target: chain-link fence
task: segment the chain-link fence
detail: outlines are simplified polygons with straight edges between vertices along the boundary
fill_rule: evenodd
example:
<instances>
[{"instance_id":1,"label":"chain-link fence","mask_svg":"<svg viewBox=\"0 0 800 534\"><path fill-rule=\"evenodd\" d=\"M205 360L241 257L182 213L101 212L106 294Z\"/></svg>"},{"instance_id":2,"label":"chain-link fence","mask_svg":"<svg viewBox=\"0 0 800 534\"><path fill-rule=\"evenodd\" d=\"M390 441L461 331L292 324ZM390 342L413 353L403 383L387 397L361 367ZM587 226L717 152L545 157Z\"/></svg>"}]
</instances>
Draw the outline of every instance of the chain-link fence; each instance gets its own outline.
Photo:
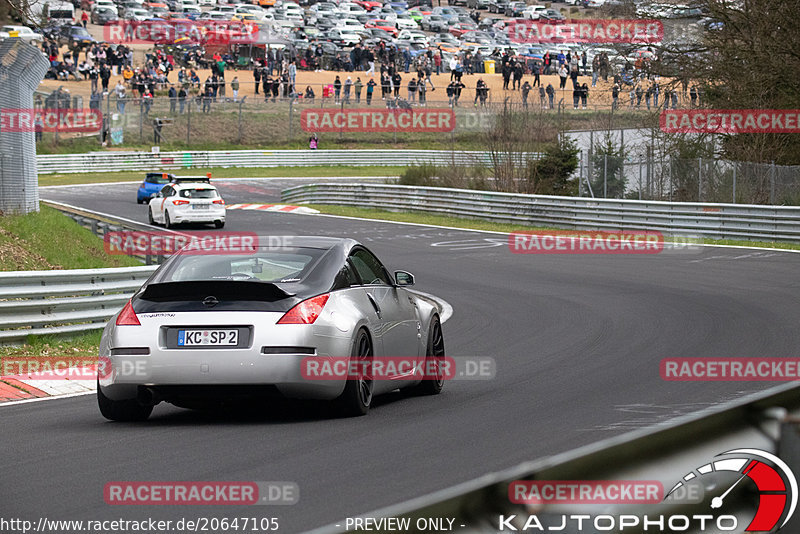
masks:
<instances>
[{"instance_id":1,"label":"chain-link fence","mask_svg":"<svg viewBox=\"0 0 800 534\"><path fill-rule=\"evenodd\" d=\"M729 161L709 158L684 159L672 158L634 160L611 154L596 154L590 157L583 157L577 173L580 177L582 196L591 196L599 198L627 198L647 200L694 202L793 205L800 205L800 166L786 166L771 164Z\"/></svg>"}]
</instances>

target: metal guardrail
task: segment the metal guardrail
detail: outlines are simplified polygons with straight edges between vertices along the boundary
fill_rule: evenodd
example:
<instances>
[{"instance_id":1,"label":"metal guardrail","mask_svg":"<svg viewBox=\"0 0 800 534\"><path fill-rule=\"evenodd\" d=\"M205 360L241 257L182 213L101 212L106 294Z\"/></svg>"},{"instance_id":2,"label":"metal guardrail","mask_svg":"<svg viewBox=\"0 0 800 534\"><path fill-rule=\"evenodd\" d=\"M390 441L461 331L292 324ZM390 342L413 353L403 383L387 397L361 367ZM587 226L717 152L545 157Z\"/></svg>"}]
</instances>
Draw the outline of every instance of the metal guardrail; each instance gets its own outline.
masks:
<instances>
[{"instance_id":1,"label":"metal guardrail","mask_svg":"<svg viewBox=\"0 0 800 534\"><path fill-rule=\"evenodd\" d=\"M425 163L444 165L454 164L459 165L492 164L492 152L473 151L424 150L242 150L238 151L196 151L151 153L147 152L93 152L82 154L37 155L37 165L39 174L161 170L188 168L226 167L332 166L406 166Z\"/></svg>"},{"instance_id":2,"label":"metal guardrail","mask_svg":"<svg viewBox=\"0 0 800 534\"><path fill-rule=\"evenodd\" d=\"M320 183L293 187L282 191L282 202L297 204L340 204L396 211L423 212L509 223L572 229L613 230L650 230L672 235L694 236L718 239L800 242L800 207L623 200L515 194L458 189L375 184Z\"/></svg>"},{"instance_id":3,"label":"metal guardrail","mask_svg":"<svg viewBox=\"0 0 800 534\"><path fill-rule=\"evenodd\" d=\"M0 343L22 343L30 335L63 334L100 329L104 327L106 321L123 306L128 299L156 269L157 265L139 267L42 271L22 271L0 272Z\"/></svg>"},{"instance_id":4,"label":"metal guardrail","mask_svg":"<svg viewBox=\"0 0 800 534\"><path fill-rule=\"evenodd\" d=\"M509 498L509 485L518 480L562 481L595 480L621 480L659 481L667 492L688 473L713 460L715 456L736 448L753 448L776 454L796 473L800 472L800 437L797 414L800 409L800 385L787 384L703 411L677 418L664 425L640 429L551 457L522 464L501 472L488 474L465 483L360 516L364 518L410 518L410 528L404 532L420 532L416 519L455 518L459 531L467 534L509 532L509 528L501 528L500 519L515 516L509 523L519 532L532 514L542 521L544 529L529 528L527 532L554 531L596 533L588 518L583 529L559 529L562 515L569 516L573 514L613 516L628 514L639 516L710 514L712 497L720 495L727 487L709 487L697 502L593 505L563 503L527 505L513 504ZM725 514L737 515L740 533L753 513L751 502L734 501L726 503ZM347 531L347 521L313 530L313 534L330 534ZM786 532L797 532L798 517L786 526ZM651 532L650 530L631 528L623 532ZM681 528L680 531L700 532Z\"/></svg>"}]
</instances>

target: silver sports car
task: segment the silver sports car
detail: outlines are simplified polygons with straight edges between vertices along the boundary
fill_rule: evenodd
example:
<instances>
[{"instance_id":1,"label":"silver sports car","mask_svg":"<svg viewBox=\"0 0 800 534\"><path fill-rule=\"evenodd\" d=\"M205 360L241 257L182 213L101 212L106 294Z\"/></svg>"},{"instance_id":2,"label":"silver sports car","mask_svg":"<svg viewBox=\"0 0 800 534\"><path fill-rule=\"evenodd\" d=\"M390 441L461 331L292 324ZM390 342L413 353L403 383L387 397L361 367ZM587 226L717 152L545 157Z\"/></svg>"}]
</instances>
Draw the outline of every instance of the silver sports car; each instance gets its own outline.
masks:
<instances>
[{"instance_id":1,"label":"silver sports car","mask_svg":"<svg viewBox=\"0 0 800 534\"><path fill-rule=\"evenodd\" d=\"M366 415L374 395L409 387L423 394L439 394L443 385L444 342L437 303L406 288L414 284L414 276L405 271L395 271L392 277L377 257L361 244L351 239L261 236L250 251L177 252L164 263L108 323L101 338L97 394L100 411L108 420L145 420L159 402L166 401L182 407L198 407L217 401L274 393L282 397L332 400L343 415ZM381 367L380 379L374 371L377 361L413 360L419 365Z\"/></svg>"}]
</instances>

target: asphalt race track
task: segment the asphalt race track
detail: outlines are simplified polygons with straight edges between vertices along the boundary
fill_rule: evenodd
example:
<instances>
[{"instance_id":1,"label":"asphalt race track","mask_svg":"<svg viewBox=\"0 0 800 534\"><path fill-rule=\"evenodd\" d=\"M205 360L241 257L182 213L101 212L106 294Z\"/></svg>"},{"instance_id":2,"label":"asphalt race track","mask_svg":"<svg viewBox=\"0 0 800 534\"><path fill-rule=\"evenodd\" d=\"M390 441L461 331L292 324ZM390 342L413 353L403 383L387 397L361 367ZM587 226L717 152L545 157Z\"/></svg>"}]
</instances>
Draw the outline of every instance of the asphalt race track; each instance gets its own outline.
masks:
<instances>
[{"instance_id":1,"label":"asphalt race track","mask_svg":"<svg viewBox=\"0 0 800 534\"><path fill-rule=\"evenodd\" d=\"M417 288L448 300L456 312L443 328L449 356L494 356L498 369L495 380L449 382L440 396L431 398L382 398L366 418L329 419L312 410L282 405L249 411L242 415L192 412L161 404L144 424L114 424L102 419L92 395L1 408L0 506L4 516L31 519L128 519L257 516L279 517L281 532L299 532L384 507L525 461L564 451L773 386L767 382L665 382L658 376L661 358L709 356L742 357L798 356L800 308L800 254L728 248L704 248L700 252L636 256L563 255L557 256L511 254L502 235L316 216L230 210L225 230L248 230L266 234L351 236L367 244L392 268L407 269L417 275ZM300 502L293 506L224 507L108 506L103 501L103 485L113 481L174 481L295 481L300 487ZM135 204L135 184L42 189L40 196L146 223L146 207ZM228 203L279 202L279 191L299 179L217 181Z\"/></svg>"}]
</instances>

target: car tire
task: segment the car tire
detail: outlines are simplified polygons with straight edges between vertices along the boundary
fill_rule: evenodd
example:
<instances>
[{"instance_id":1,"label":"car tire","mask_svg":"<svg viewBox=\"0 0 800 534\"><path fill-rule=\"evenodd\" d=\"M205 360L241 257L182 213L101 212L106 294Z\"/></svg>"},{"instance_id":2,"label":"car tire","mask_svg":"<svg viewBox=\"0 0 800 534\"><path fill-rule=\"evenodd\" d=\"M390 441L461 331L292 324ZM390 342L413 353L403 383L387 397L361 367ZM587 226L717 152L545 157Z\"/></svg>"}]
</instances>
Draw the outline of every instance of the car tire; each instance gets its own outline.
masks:
<instances>
[{"instance_id":1,"label":"car tire","mask_svg":"<svg viewBox=\"0 0 800 534\"><path fill-rule=\"evenodd\" d=\"M355 379L348 378L343 392L336 400L338 415L345 417L353 417L366 415L370 408L373 396L373 382L372 377L359 374ZM358 331L350 358L359 361L371 361L374 356L372 341L366 330L362 328Z\"/></svg>"},{"instance_id":2,"label":"car tire","mask_svg":"<svg viewBox=\"0 0 800 534\"><path fill-rule=\"evenodd\" d=\"M215 228L220 229L224 227L225 223L222 221L214 221L214 224Z\"/></svg>"},{"instance_id":3,"label":"car tire","mask_svg":"<svg viewBox=\"0 0 800 534\"><path fill-rule=\"evenodd\" d=\"M156 224L154 218L153 219L152 209L148 207L148 220L149 224L155 226Z\"/></svg>"},{"instance_id":4,"label":"car tire","mask_svg":"<svg viewBox=\"0 0 800 534\"><path fill-rule=\"evenodd\" d=\"M153 410L153 406L145 406L139 403L136 399L132 399L117 401L110 399L103 394L98 381L97 392L98 405L102 415L107 419L114 421L127 422L144 421L149 417Z\"/></svg>"},{"instance_id":5,"label":"car tire","mask_svg":"<svg viewBox=\"0 0 800 534\"><path fill-rule=\"evenodd\" d=\"M437 375L435 379L425 379L411 389L412 393L420 395L435 395L440 393L444 385L444 378L441 365L439 365L445 356L445 345L440 321L438 317L434 317L429 330L427 348L426 347L425 372L435 363L435 367Z\"/></svg>"},{"instance_id":6,"label":"car tire","mask_svg":"<svg viewBox=\"0 0 800 534\"><path fill-rule=\"evenodd\" d=\"M165 210L164 215L164 227L167 229L171 228L175 225L170 221L168 210Z\"/></svg>"}]
</instances>

